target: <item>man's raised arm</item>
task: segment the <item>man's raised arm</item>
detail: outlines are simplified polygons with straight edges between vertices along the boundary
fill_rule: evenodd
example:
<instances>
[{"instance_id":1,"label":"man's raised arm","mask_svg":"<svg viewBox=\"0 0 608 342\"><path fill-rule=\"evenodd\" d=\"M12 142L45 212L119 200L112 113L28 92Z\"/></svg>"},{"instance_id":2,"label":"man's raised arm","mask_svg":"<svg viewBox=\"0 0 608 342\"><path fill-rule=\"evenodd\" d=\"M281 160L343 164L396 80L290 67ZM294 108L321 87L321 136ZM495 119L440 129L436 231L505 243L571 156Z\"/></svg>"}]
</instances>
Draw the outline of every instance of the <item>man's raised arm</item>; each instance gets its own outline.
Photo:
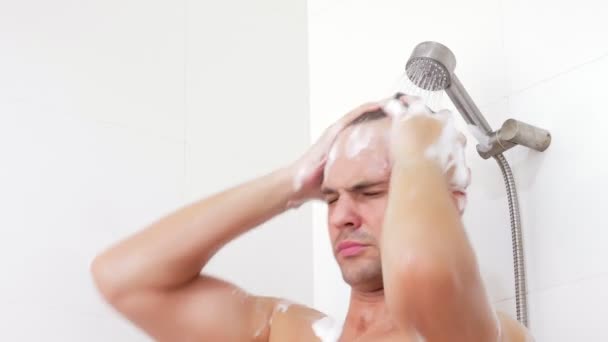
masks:
<instances>
[{"instance_id":1,"label":"man's raised arm","mask_svg":"<svg viewBox=\"0 0 608 342\"><path fill-rule=\"evenodd\" d=\"M310 199L320 197L320 187L328 151L338 133L351 121L363 113L378 108L378 104L366 104L349 113L329 128L316 144L311 147L305 155L290 166L189 205L162 219L97 256L91 267L96 284L106 300L124 315L157 340L166 341L268 341L269 328L266 323L270 320L275 304L274 299L249 296L232 285L214 278L200 275L201 270L215 253L227 243L247 231L275 216Z\"/></svg>"}]
</instances>

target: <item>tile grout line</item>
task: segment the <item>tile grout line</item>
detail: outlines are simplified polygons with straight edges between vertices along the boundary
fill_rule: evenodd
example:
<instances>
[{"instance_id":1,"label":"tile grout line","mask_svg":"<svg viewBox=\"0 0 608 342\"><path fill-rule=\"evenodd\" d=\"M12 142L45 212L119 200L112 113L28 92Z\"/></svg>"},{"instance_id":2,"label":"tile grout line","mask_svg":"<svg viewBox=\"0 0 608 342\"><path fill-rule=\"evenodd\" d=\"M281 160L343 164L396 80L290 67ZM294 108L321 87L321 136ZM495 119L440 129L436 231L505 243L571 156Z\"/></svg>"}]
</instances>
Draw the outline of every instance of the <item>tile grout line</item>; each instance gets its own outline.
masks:
<instances>
[{"instance_id":1,"label":"tile grout line","mask_svg":"<svg viewBox=\"0 0 608 342\"><path fill-rule=\"evenodd\" d=\"M502 48L502 61L503 67L504 81L506 84L506 89L510 88L511 83L509 75L509 65L507 57L506 30L506 17L504 7L504 0L498 0L498 2L500 17L501 42ZM510 100L511 94L508 93L496 103L504 98L506 103L507 113L511 113Z\"/></svg>"},{"instance_id":2,"label":"tile grout line","mask_svg":"<svg viewBox=\"0 0 608 342\"><path fill-rule=\"evenodd\" d=\"M544 292L558 288L570 285L576 284L587 281L608 276L608 272L602 272L600 273L594 274L577 278L564 282L554 285L540 288L536 289L530 289L527 293L529 295L535 293L535 294ZM501 298L497 300L492 301L493 304L502 303L511 300L515 300L515 296L511 296L506 298Z\"/></svg>"},{"instance_id":3,"label":"tile grout line","mask_svg":"<svg viewBox=\"0 0 608 342\"><path fill-rule=\"evenodd\" d=\"M557 73L553 75L540 80L530 85L524 87L520 89L515 90L509 93L508 97L513 97L513 95L517 95L553 80L589 65L600 61L608 57L608 52L606 52L597 57L593 58L589 60L568 68Z\"/></svg>"},{"instance_id":4,"label":"tile grout line","mask_svg":"<svg viewBox=\"0 0 608 342\"><path fill-rule=\"evenodd\" d=\"M306 145L309 146L313 143L312 130L312 115L311 104L312 100L311 96L312 92L311 90L312 78L311 72L312 66L311 67L310 40L310 19L312 15L309 1L306 1L305 19L304 23L306 27L304 31L306 36L304 41L306 52L306 73L307 107L308 131ZM310 205L310 218L311 256L311 296L310 301L312 307L316 307L316 299L315 282L316 278L315 255L315 240L314 217L315 209L313 205Z\"/></svg>"},{"instance_id":5,"label":"tile grout line","mask_svg":"<svg viewBox=\"0 0 608 342\"><path fill-rule=\"evenodd\" d=\"M169 135L159 134L147 129L142 128L134 127L130 125L118 122L113 121L109 121L91 118L76 118L76 120L80 120L81 122L86 123L98 125L107 126L119 128L130 132L130 133L139 135L148 139L157 140L163 141L176 144L181 144L184 140L180 138L172 137Z\"/></svg>"},{"instance_id":6,"label":"tile grout line","mask_svg":"<svg viewBox=\"0 0 608 342\"><path fill-rule=\"evenodd\" d=\"M537 289L529 292L543 292L565 286L570 285L576 284L590 280L591 280L608 276L608 272L600 272L602 273L598 273L580 277L564 282L558 284Z\"/></svg>"},{"instance_id":7,"label":"tile grout line","mask_svg":"<svg viewBox=\"0 0 608 342\"><path fill-rule=\"evenodd\" d=\"M551 76L542 79L520 89L507 92L506 98L509 99L514 95L518 95L537 86L569 73L585 66L599 61L608 56L608 51L596 57L565 69ZM506 38L505 17L503 4L503 0L498 0L500 15L501 24L500 22L502 37L502 46L504 55L503 62L506 75L505 80L506 78L510 89L511 82L508 79L508 66L506 54L507 49L506 44Z\"/></svg>"},{"instance_id":8,"label":"tile grout line","mask_svg":"<svg viewBox=\"0 0 608 342\"><path fill-rule=\"evenodd\" d=\"M183 113L183 166L183 179L181 183L182 200L186 198L187 180L187 132L188 110L187 74L188 69L187 64L187 51L188 53L187 44L188 44L187 37L188 39L187 33L188 29L187 20L188 15L187 12L187 0L183 0L183 55L183 106L184 104Z\"/></svg>"}]
</instances>

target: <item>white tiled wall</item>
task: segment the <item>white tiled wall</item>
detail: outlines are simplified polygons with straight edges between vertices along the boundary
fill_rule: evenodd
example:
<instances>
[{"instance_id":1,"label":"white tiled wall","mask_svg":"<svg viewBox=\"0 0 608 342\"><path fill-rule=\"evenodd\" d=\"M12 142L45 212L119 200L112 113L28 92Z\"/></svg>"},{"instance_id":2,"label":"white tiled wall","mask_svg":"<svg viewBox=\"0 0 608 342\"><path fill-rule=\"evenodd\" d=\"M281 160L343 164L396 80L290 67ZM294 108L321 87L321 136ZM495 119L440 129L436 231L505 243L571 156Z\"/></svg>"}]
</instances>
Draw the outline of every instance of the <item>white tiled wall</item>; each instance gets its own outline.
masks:
<instances>
[{"instance_id":1,"label":"white tiled wall","mask_svg":"<svg viewBox=\"0 0 608 342\"><path fill-rule=\"evenodd\" d=\"M606 27L604 3L589 0L580 2L533 0L504 1L500 0L436 1L414 2L361 0L352 2L336 1L309 1L309 49L311 64L311 122L313 139L330 123L356 104L390 95L390 81L398 76L414 46L424 40L438 40L452 49L458 59L457 74L494 129L507 118L512 117L549 129L553 137L552 147L542 154L519 147L506 153L514 171L520 195L528 276L531 328L538 342L608 341L608 331L603 327L608 299L603 295L608 271L607 233L603 217L605 207L603 198L608 189L604 168L608 163L602 148L607 116L603 113L604 81L608 76L608 44L604 38ZM474 174L468 209L464 218L471 239L476 250L484 278L492 298L498 308L514 315L514 295L511 241L507 203L502 177L495 161L482 160L474 150L474 144L469 144L467 155ZM315 305L339 317L345 313L348 293L331 259L327 238L324 207L314 208ZM442 102L451 107L446 95Z\"/></svg>"},{"instance_id":2,"label":"white tiled wall","mask_svg":"<svg viewBox=\"0 0 608 342\"><path fill-rule=\"evenodd\" d=\"M89 272L90 260L103 248L180 205L285 164L308 146L308 101L305 2L261 1L202 2L192 1L0 1L0 248L0 341L144 341L149 339L105 306L94 289ZM309 208L273 220L267 227L243 237L226 249L210 266L210 270L256 293L284 296L307 304L312 304L312 253ZM282 275L295 268L299 272L289 278Z\"/></svg>"},{"instance_id":3,"label":"white tiled wall","mask_svg":"<svg viewBox=\"0 0 608 342\"><path fill-rule=\"evenodd\" d=\"M608 23L605 19L606 9L602 3L594 0L584 0L573 2L562 0L557 1L547 0L502 0L504 28L504 38L509 76L509 88L511 92L519 91L533 86L537 83L565 72L589 62L608 55L608 45L606 44L605 33L608 28Z\"/></svg>"},{"instance_id":4,"label":"white tiled wall","mask_svg":"<svg viewBox=\"0 0 608 342\"><path fill-rule=\"evenodd\" d=\"M34 104L30 103L13 106L2 103L2 124L0 128L0 153L3 167L0 171L0 204L3 213L0 217L0 227L3 237L0 243L0 263L4 273L0 287L0 316L3 320L2 339L13 341L34 341L38 340L67 341L88 340L92 341L123 340L143 340L141 336L125 325L121 325L118 317L109 313L95 291L88 271L90 262L94 255L110 243L140 227L179 203L181 194L180 182L183 174L182 143L151 137L123 127L74 118ZM102 326L115 328L110 330L91 329L96 321Z\"/></svg>"},{"instance_id":5,"label":"white tiled wall","mask_svg":"<svg viewBox=\"0 0 608 342\"><path fill-rule=\"evenodd\" d=\"M308 69L306 45L306 0L291 1L271 0L254 1L234 0L215 2L187 0L187 29L188 41L186 59L187 75L186 176L187 198L196 198L236 184L287 165L304 152L309 143L308 86ZM254 231L221 252L210 264L208 270L225 276L255 293L284 297L307 304L312 305L312 251L311 208L305 206L296 211L291 211L271 221L262 229Z\"/></svg>"},{"instance_id":6,"label":"white tiled wall","mask_svg":"<svg viewBox=\"0 0 608 342\"><path fill-rule=\"evenodd\" d=\"M184 56L184 1L145 1L141 0L119 1L54 1L26 0L17 2L6 1L0 2L0 40L2 47L0 59L1 94L15 101L27 101L34 98L48 106L57 106L63 112L98 121L112 123L162 136L181 139L183 130Z\"/></svg>"}]
</instances>

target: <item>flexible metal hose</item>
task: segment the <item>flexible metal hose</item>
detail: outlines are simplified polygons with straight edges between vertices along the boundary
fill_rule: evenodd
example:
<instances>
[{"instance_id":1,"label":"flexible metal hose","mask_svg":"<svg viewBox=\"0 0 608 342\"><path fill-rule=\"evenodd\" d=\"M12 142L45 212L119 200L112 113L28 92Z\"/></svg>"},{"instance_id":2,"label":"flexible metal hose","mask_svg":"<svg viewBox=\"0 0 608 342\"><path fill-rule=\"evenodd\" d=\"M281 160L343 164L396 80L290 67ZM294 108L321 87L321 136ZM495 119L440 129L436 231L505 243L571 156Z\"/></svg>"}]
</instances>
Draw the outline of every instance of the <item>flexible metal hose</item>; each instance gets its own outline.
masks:
<instances>
[{"instance_id":1,"label":"flexible metal hose","mask_svg":"<svg viewBox=\"0 0 608 342\"><path fill-rule=\"evenodd\" d=\"M517 318L522 325L528 326L528 313L527 292L525 264L520 212L518 199L515 181L510 166L502 153L494 156L502 172L506 188L509 207L510 219L511 224L512 242L516 299L516 308Z\"/></svg>"}]
</instances>

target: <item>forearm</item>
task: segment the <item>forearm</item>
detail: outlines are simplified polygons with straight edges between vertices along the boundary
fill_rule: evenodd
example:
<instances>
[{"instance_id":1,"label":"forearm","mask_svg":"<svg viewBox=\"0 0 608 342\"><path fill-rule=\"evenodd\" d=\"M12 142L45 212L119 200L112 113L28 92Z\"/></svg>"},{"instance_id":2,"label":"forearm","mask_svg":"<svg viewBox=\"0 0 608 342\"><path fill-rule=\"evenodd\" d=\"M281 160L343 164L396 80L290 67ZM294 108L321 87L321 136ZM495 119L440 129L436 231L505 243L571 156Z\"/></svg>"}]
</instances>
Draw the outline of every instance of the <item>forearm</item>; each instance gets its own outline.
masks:
<instances>
[{"instance_id":1,"label":"forearm","mask_svg":"<svg viewBox=\"0 0 608 342\"><path fill-rule=\"evenodd\" d=\"M383 229L383 258L392 263L398 263L405 259L419 256L428 259L434 263L454 263L460 268L470 268L474 262L472 250L462 224L459 212L452 199L450 190L442 171L436 163L425 159L419 159L403 165L396 164L391 175L391 182L388 202Z\"/></svg>"},{"instance_id":2,"label":"forearm","mask_svg":"<svg viewBox=\"0 0 608 342\"><path fill-rule=\"evenodd\" d=\"M124 293L133 289L150 288L158 289L178 287L196 278L203 267L218 249L236 237L286 210L293 188L289 174L282 169L189 205L169 215L141 231L112 247L97 257L92 267L98 282L103 282L114 291Z\"/></svg>"},{"instance_id":3,"label":"forearm","mask_svg":"<svg viewBox=\"0 0 608 342\"><path fill-rule=\"evenodd\" d=\"M402 324L411 325L429 341L490 341L496 337L496 323L483 287L475 256L464 230L457 207L453 201L446 179L441 170L434 162L423 160L413 162L406 166L396 166L393 171L382 240L382 257L386 297L389 308Z\"/></svg>"}]
</instances>

